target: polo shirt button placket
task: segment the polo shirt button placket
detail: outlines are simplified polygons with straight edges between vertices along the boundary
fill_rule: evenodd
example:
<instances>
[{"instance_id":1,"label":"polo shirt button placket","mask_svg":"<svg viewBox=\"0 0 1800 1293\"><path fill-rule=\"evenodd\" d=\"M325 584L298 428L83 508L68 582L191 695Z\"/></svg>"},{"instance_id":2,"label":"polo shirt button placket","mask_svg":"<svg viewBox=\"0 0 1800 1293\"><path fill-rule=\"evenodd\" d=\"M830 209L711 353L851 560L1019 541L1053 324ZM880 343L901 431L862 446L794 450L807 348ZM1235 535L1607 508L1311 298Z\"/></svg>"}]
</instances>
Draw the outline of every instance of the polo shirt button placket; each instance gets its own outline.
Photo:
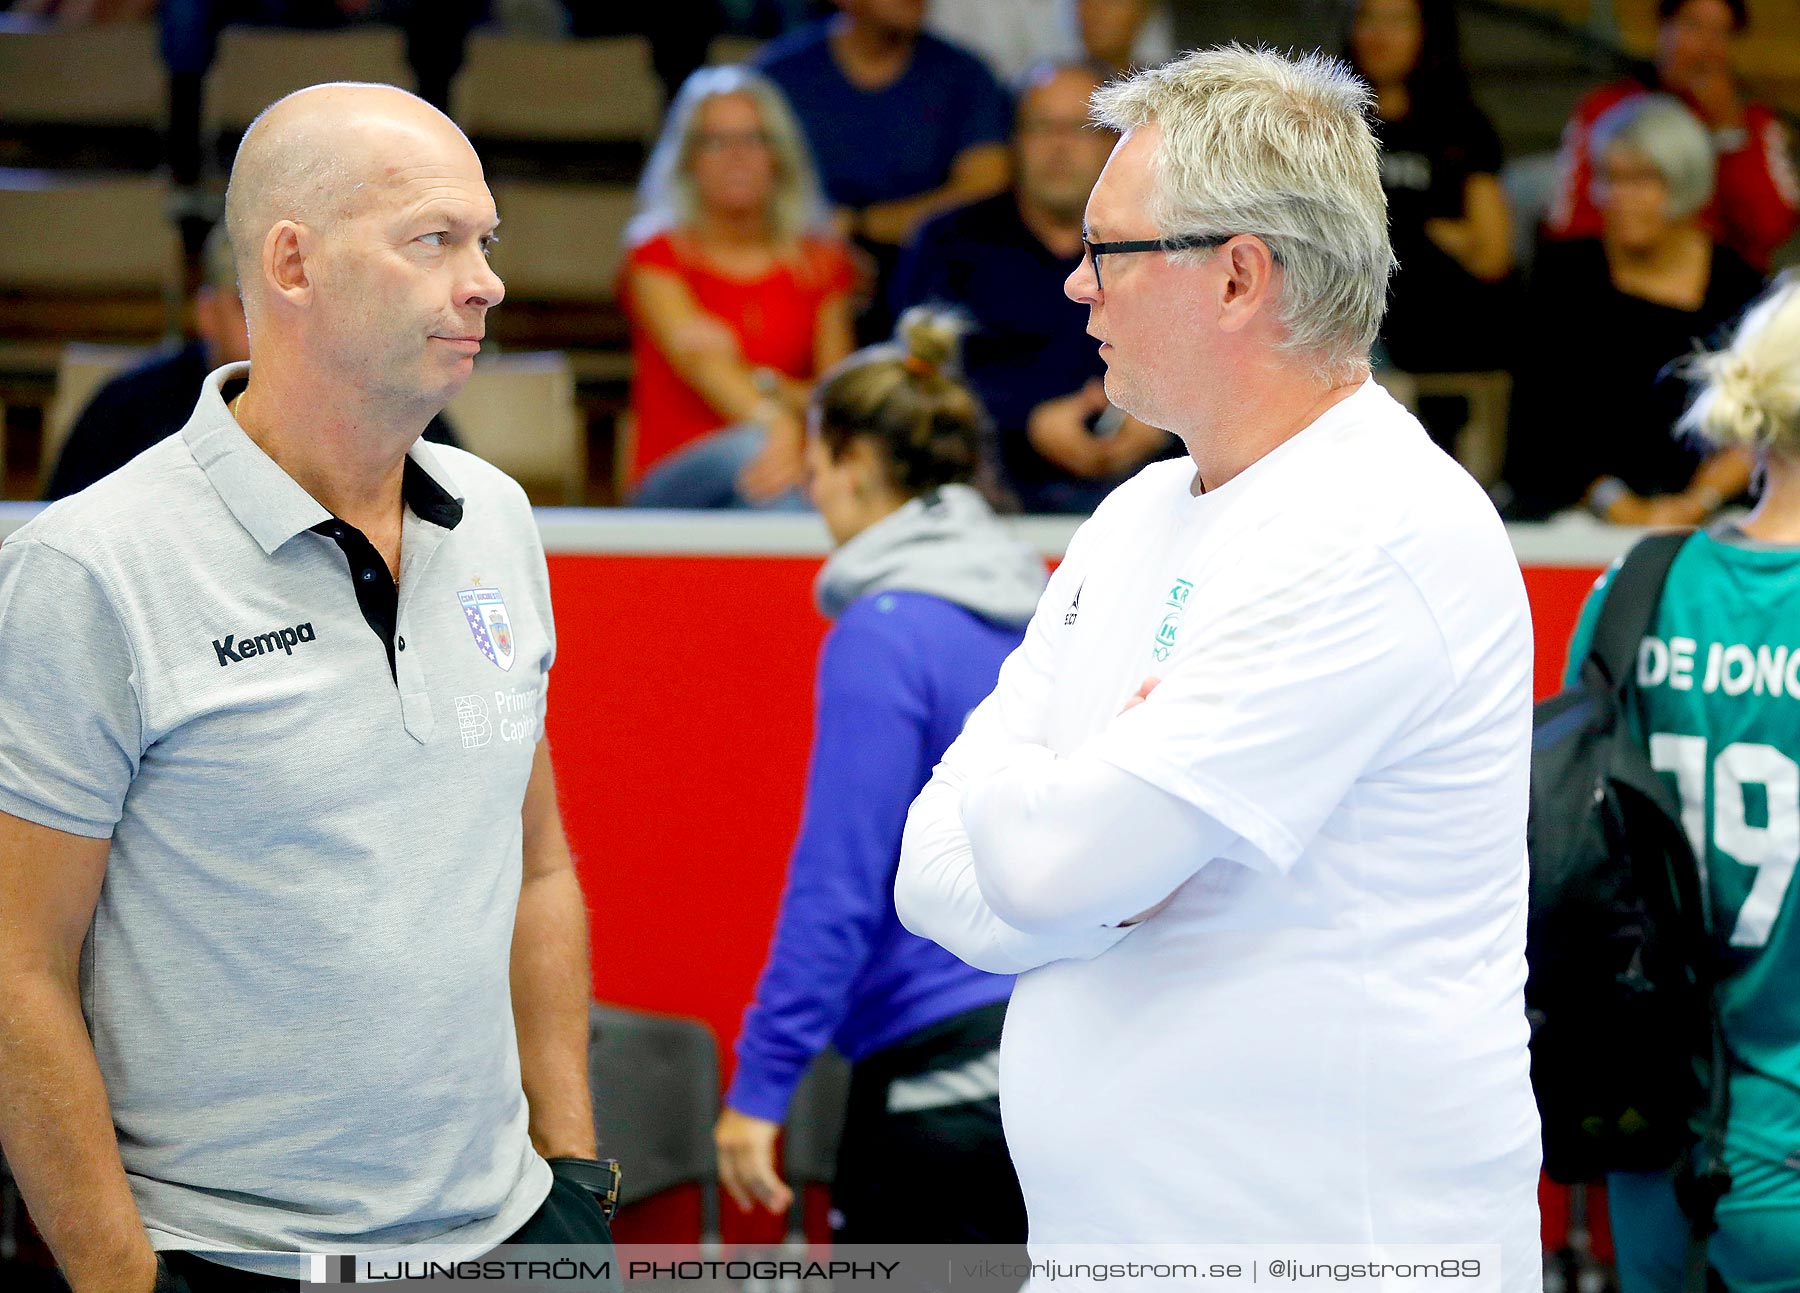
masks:
<instances>
[{"instance_id":1,"label":"polo shirt button placket","mask_svg":"<svg viewBox=\"0 0 1800 1293\"><path fill-rule=\"evenodd\" d=\"M400 695L403 721L409 734L422 744L428 741L434 728L431 703L422 661L407 649L406 620L400 619L395 623L394 652L395 679Z\"/></svg>"}]
</instances>

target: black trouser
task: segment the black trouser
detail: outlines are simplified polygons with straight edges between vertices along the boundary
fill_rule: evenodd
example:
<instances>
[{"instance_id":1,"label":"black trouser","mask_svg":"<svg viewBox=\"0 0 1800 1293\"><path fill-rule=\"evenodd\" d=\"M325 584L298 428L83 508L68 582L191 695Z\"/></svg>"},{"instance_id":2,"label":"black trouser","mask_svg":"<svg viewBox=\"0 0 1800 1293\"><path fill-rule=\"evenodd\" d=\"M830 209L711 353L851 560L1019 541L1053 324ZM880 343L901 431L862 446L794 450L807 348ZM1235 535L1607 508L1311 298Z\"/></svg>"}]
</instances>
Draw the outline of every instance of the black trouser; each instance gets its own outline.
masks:
<instances>
[{"instance_id":1,"label":"black trouser","mask_svg":"<svg viewBox=\"0 0 1800 1293\"><path fill-rule=\"evenodd\" d=\"M952 1016L854 1065L832 1196L836 1225L834 1241L847 1244L1024 1244L1027 1219L1020 1190L1003 1138L998 1096L906 1112L889 1112L889 1091L896 1080L959 1068L997 1049L1006 1005L999 1003Z\"/></svg>"},{"instance_id":2,"label":"black trouser","mask_svg":"<svg viewBox=\"0 0 1800 1293\"><path fill-rule=\"evenodd\" d=\"M595 1250L591 1265L613 1257L609 1226L596 1198L581 1186L558 1175L540 1209L506 1241L510 1245L585 1245ZM321 1287L295 1280L256 1275L220 1265L188 1252L166 1251L161 1255L178 1289L191 1293L296 1293ZM555 1287L568 1289L587 1288L617 1290L617 1279L607 1284L578 1284L565 1281Z\"/></svg>"}]
</instances>

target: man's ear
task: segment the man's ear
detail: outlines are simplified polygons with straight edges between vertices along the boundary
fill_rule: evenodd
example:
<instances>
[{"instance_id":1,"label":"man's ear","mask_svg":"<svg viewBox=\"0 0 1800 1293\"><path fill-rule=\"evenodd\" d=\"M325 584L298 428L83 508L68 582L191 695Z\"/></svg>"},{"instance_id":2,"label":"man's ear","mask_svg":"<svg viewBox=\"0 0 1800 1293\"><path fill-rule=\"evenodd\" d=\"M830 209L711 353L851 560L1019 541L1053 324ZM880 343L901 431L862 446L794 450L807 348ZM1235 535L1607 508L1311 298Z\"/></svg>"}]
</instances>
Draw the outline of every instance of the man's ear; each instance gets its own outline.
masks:
<instances>
[{"instance_id":1,"label":"man's ear","mask_svg":"<svg viewBox=\"0 0 1800 1293\"><path fill-rule=\"evenodd\" d=\"M307 259L315 244L311 231L295 221L283 220L273 225L264 241L262 268L266 286L277 296L295 305L304 305L310 302L312 287Z\"/></svg>"},{"instance_id":2,"label":"man's ear","mask_svg":"<svg viewBox=\"0 0 1800 1293\"><path fill-rule=\"evenodd\" d=\"M1227 271L1220 287L1220 326L1223 331L1232 332L1241 330L1265 308L1272 295L1277 267L1270 249L1262 239L1253 235L1239 235L1224 246L1222 259Z\"/></svg>"}]
</instances>

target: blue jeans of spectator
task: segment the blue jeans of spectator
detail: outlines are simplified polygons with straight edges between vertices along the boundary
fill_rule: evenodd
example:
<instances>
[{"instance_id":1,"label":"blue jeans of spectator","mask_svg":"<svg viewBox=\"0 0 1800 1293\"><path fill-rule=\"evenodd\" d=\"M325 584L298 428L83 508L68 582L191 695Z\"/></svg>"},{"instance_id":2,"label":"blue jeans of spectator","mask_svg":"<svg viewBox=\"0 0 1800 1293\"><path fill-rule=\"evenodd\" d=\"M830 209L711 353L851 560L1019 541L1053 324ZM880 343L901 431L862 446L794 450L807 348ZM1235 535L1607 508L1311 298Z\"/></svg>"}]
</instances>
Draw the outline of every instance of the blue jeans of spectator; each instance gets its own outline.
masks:
<instances>
[{"instance_id":1,"label":"blue jeans of spectator","mask_svg":"<svg viewBox=\"0 0 1800 1293\"><path fill-rule=\"evenodd\" d=\"M634 507L668 509L755 509L777 511L805 511L811 509L802 490L795 488L767 502L755 503L745 499L738 489L738 477L765 447L768 432L755 424L740 424L703 436L662 459L645 474L629 502Z\"/></svg>"}]
</instances>

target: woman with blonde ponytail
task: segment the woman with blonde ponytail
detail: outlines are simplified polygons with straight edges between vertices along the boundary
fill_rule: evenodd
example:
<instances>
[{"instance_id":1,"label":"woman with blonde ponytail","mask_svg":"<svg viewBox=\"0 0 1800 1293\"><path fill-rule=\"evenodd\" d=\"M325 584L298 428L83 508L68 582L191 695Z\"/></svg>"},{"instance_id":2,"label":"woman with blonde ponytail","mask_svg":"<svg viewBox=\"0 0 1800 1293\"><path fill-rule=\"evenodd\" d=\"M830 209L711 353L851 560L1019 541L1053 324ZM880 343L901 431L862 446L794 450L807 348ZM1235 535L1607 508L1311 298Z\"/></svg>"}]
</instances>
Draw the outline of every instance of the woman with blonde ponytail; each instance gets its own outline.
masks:
<instances>
[{"instance_id":1,"label":"woman with blonde ponytail","mask_svg":"<svg viewBox=\"0 0 1800 1293\"><path fill-rule=\"evenodd\" d=\"M1697 356L1688 366L1691 377L1705 384L1681 425L1718 449L1740 448L1756 451L1765 469L1776 465L1770 459L1800 459L1800 278L1791 271L1783 275L1745 315L1732 345L1721 351ZM1769 511L1770 491L1765 488L1758 517Z\"/></svg>"},{"instance_id":2,"label":"woman with blonde ponytail","mask_svg":"<svg viewBox=\"0 0 1800 1293\"><path fill-rule=\"evenodd\" d=\"M1639 656L1637 728L1675 791L1707 884L1722 975L1716 999L1731 1059L1726 1157L1734 1182L1718 1206L1708 1259L1732 1293L1768 1293L1793 1289L1800 1266L1800 955L1800 886L1794 883L1800 852L1800 279L1787 274L1746 313L1729 347L1690 360L1688 372L1702 390L1680 425L1715 448L1753 452L1762 482L1761 496L1749 518L1698 533L1684 545L1671 568L1657 615ZM1622 1293L1678 1293L1689 1229L1668 1174L1614 1173L1607 1180ZM1571 681L1585 655L1607 580L1590 599L1570 649Z\"/></svg>"},{"instance_id":3,"label":"woman with blonde ponytail","mask_svg":"<svg viewBox=\"0 0 1800 1293\"><path fill-rule=\"evenodd\" d=\"M809 410L810 490L836 546L814 587L819 609L834 622L818 664L814 742L804 812L769 956L737 1042L738 1068L715 1133L722 1184L741 1205L785 1210L792 1196L775 1167L775 1145L791 1095L811 1057L832 1044L853 1063L849 1108L833 1192L835 1239L847 1243L1024 1243L1025 1211L999 1124L997 1045L1012 978L979 971L901 927L892 898L907 810L969 713L993 688L1003 659L1018 645L1046 582L1043 559L1000 525L971 482L980 461L986 416L957 371L958 323L946 314L915 308L901 317L895 341L860 351L820 379Z\"/></svg>"}]
</instances>

